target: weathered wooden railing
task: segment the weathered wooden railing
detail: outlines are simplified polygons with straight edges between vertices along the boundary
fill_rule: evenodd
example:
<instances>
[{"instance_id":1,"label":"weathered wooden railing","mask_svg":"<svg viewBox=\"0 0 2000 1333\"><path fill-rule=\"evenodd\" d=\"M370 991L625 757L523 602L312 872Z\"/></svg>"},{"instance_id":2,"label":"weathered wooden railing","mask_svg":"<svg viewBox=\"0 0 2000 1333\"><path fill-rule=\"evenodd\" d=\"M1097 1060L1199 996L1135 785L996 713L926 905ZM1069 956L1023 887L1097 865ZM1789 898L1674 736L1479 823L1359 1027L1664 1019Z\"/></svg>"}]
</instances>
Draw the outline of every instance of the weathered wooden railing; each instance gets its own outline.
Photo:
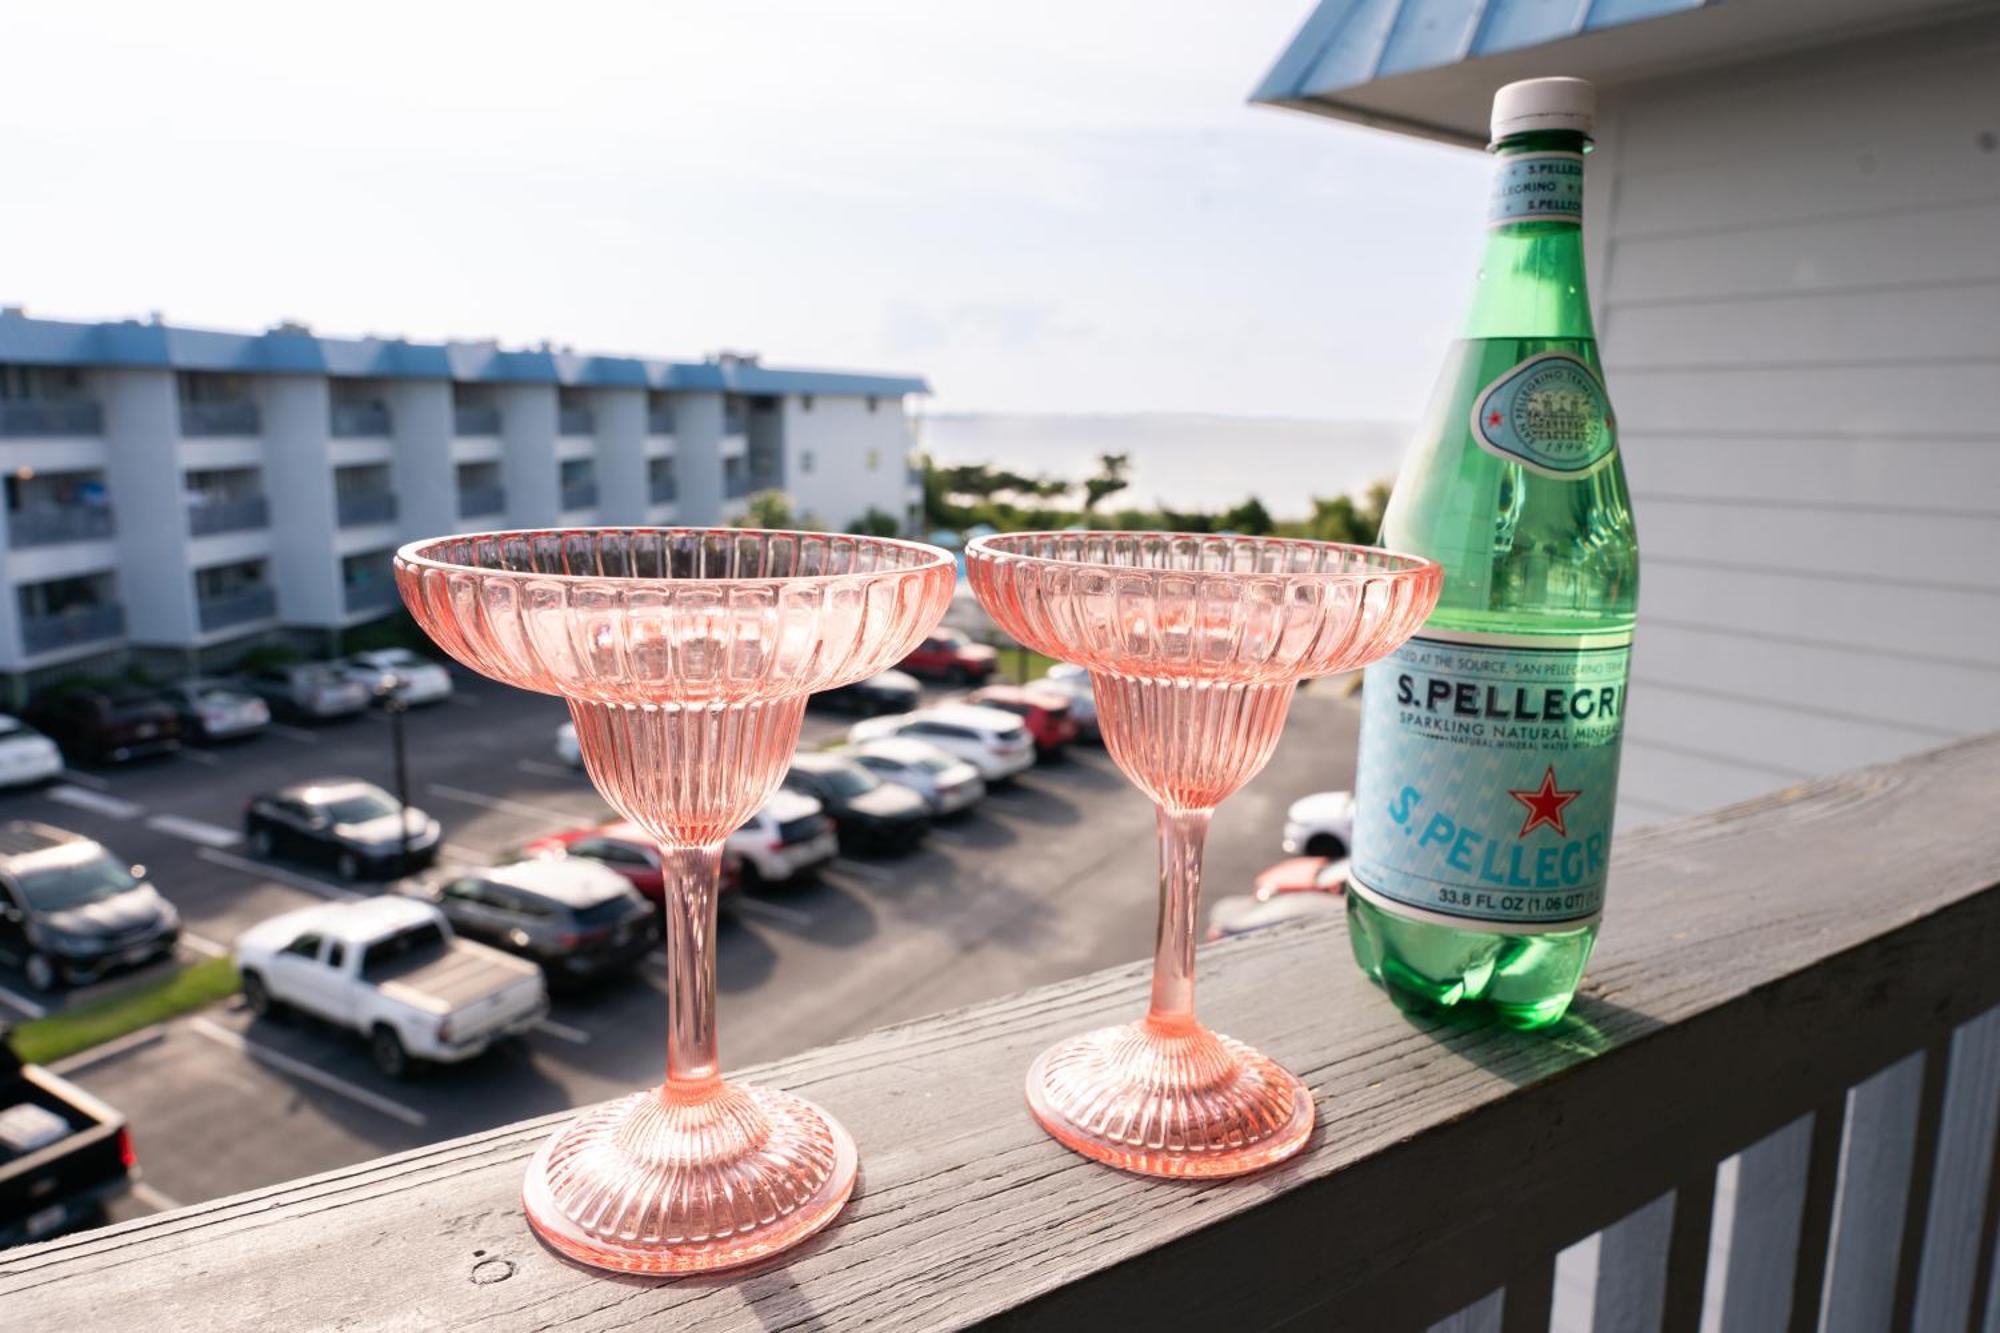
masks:
<instances>
[{"instance_id":1,"label":"weathered wooden railing","mask_svg":"<svg viewBox=\"0 0 2000 1333\"><path fill-rule=\"evenodd\" d=\"M1548 1329L1553 1294L1577 1297L1560 1321L1610 1330L1696 1329L1706 1297L1724 1331L1992 1328L1993 1156L2000 1070L2000 745L1990 737L1627 838L1619 850L1611 913L1586 990L1565 1025L1539 1036L1404 1018L1355 974L1338 927L1277 931L1213 949L1203 963L1204 1016L1282 1058L1315 1089L1321 1123L1305 1155L1256 1178L1206 1186L1141 1180L1085 1162L1044 1137L1022 1108L1021 1072L1047 1041L1142 1004L1142 971L1125 968L878 1032L757 1070L760 1081L808 1091L848 1123L863 1154L862 1186L841 1221L783 1262L726 1278L674 1282L610 1278L564 1263L531 1239L516 1199L524 1163L554 1117L0 1256L0 1326L25 1330L385 1328L938 1328L980 1321L1072 1328Z\"/></svg>"}]
</instances>

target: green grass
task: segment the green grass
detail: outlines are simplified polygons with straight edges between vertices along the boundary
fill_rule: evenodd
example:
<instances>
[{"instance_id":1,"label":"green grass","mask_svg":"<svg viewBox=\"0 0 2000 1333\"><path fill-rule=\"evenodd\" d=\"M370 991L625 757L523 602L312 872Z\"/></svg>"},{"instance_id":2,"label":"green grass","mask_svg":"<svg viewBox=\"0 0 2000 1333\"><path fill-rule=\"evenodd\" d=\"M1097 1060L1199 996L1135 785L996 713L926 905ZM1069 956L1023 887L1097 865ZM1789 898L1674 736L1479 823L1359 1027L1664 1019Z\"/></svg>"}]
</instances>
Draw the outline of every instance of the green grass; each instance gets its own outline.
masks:
<instances>
[{"instance_id":1,"label":"green grass","mask_svg":"<svg viewBox=\"0 0 2000 1333\"><path fill-rule=\"evenodd\" d=\"M1014 644L996 645L998 656L998 669L995 674L995 679L1021 684L1042 678L1058 660ZM1021 671L1025 657L1026 673Z\"/></svg>"},{"instance_id":2,"label":"green grass","mask_svg":"<svg viewBox=\"0 0 2000 1333\"><path fill-rule=\"evenodd\" d=\"M11 1044L23 1062L46 1064L222 999L238 991L239 977L231 957L204 959L163 978L114 995L22 1024L15 1028Z\"/></svg>"}]
</instances>

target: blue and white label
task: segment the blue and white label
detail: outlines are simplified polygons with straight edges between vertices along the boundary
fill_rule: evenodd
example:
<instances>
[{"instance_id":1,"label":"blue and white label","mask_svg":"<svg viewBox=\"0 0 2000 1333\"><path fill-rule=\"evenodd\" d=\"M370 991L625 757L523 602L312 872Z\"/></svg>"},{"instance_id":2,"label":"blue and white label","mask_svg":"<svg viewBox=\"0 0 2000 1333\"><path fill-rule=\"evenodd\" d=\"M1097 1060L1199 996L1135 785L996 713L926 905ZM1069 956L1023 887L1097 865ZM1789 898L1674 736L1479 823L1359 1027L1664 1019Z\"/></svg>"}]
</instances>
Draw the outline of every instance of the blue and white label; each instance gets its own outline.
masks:
<instances>
[{"instance_id":1,"label":"blue and white label","mask_svg":"<svg viewBox=\"0 0 2000 1333\"><path fill-rule=\"evenodd\" d=\"M1545 476L1571 481L1590 474L1611 460L1616 448L1616 424L1607 393L1596 371L1581 359L1567 352L1547 352L1524 360L1488 385L1475 400L1470 422L1473 435L1483 449Z\"/></svg>"},{"instance_id":2,"label":"blue and white label","mask_svg":"<svg viewBox=\"0 0 2000 1333\"><path fill-rule=\"evenodd\" d=\"M1583 203L1584 161L1581 152L1551 152L1510 154L1499 157L1488 212L1488 225L1497 226L1530 221L1560 221L1581 226Z\"/></svg>"},{"instance_id":3,"label":"blue and white label","mask_svg":"<svg viewBox=\"0 0 2000 1333\"><path fill-rule=\"evenodd\" d=\"M1353 890L1423 919L1524 933L1576 928L1601 913L1610 847L1630 644L1630 633L1552 638L1425 632L1366 670L1350 883Z\"/></svg>"}]
</instances>

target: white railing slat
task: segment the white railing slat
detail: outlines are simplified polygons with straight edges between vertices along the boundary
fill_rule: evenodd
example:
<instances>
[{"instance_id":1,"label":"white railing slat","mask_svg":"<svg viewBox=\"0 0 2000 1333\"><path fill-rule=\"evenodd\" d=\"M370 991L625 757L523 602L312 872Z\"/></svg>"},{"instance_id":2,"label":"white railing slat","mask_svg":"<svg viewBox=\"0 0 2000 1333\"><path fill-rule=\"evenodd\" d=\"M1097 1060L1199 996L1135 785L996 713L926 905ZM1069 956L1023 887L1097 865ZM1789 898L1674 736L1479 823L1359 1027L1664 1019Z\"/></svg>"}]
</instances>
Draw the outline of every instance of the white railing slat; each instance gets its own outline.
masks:
<instances>
[{"instance_id":1,"label":"white railing slat","mask_svg":"<svg viewBox=\"0 0 2000 1333\"><path fill-rule=\"evenodd\" d=\"M1996 1123L2000 1123L2000 1007L1960 1027L1952 1038L1950 1066L1912 1322L1913 1333L1958 1333L1969 1325L1986 1201L1994 1186L1993 1169Z\"/></svg>"},{"instance_id":2,"label":"white railing slat","mask_svg":"<svg viewBox=\"0 0 2000 1333\"><path fill-rule=\"evenodd\" d=\"M1454 1314L1436 1322L1430 1326L1428 1333L1502 1333L1502 1307L1505 1291L1496 1290Z\"/></svg>"},{"instance_id":3,"label":"white railing slat","mask_svg":"<svg viewBox=\"0 0 2000 1333\"><path fill-rule=\"evenodd\" d=\"M1831 1231L1820 1333L1875 1333L1889 1326L1923 1077L1924 1055L1920 1050L1893 1064L1851 1089Z\"/></svg>"},{"instance_id":4,"label":"white railing slat","mask_svg":"<svg viewBox=\"0 0 2000 1333\"><path fill-rule=\"evenodd\" d=\"M1591 1328L1594 1333L1660 1333L1666 1282L1668 1250L1674 1209L1674 1196L1670 1191L1602 1230L1600 1241Z\"/></svg>"},{"instance_id":5,"label":"white railing slat","mask_svg":"<svg viewBox=\"0 0 2000 1333\"><path fill-rule=\"evenodd\" d=\"M1745 1149L1725 1166L1726 1188L1718 1187L1726 1206L1719 1210L1709 1284L1714 1296L1704 1314L1703 1333L1764 1333L1788 1326L1804 1203L1814 1118L1808 1114Z\"/></svg>"}]
</instances>

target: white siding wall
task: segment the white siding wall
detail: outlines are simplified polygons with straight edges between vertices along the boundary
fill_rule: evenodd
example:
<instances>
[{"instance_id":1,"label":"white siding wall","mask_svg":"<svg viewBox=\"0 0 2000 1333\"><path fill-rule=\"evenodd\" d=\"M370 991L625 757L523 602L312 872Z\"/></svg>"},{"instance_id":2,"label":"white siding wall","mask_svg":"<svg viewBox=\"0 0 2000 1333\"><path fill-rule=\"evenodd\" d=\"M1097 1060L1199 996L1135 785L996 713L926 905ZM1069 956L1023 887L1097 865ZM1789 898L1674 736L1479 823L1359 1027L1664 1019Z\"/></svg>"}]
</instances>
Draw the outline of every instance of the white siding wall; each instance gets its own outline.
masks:
<instances>
[{"instance_id":1,"label":"white siding wall","mask_svg":"<svg viewBox=\"0 0 2000 1333\"><path fill-rule=\"evenodd\" d=\"M1645 563L1620 816L1635 823L1712 807L1825 773L2000 728L2000 148L1994 142L2000 23L1985 23L1638 87L1609 96L1590 187L1594 290Z\"/></svg>"},{"instance_id":2,"label":"white siding wall","mask_svg":"<svg viewBox=\"0 0 2000 1333\"><path fill-rule=\"evenodd\" d=\"M782 402L786 486L800 515L810 515L829 528L844 529L873 507L902 521L908 508L907 462L910 449L909 428L900 397L882 396L871 413L865 398L816 396L809 411L798 396L787 395ZM811 471L806 471L806 455L811 454Z\"/></svg>"}]
</instances>

